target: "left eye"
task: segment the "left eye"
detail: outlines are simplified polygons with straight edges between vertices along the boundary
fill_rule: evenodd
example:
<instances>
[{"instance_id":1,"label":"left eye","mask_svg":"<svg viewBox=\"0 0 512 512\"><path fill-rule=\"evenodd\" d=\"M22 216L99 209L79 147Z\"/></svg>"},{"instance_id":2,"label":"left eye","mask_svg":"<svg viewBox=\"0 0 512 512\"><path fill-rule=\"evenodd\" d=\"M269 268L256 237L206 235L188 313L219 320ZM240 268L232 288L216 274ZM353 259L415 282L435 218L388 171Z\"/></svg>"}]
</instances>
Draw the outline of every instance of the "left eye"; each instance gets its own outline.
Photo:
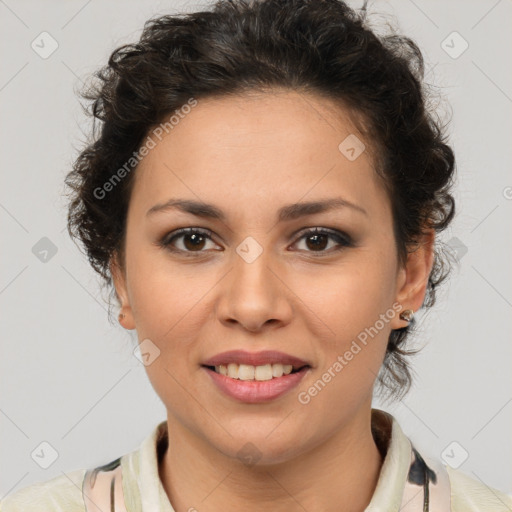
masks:
<instances>
[{"instance_id":1,"label":"left eye","mask_svg":"<svg viewBox=\"0 0 512 512\"><path fill-rule=\"evenodd\" d=\"M213 243L211 231L197 228L182 228L171 234L173 236L167 236L163 238L159 245L174 252L195 253L206 252L203 250L206 240ZM335 245L342 246L336 250L339 250L344 247L348 247L353 245L349 236L341 232L324 228L314 228L302 233L297 242L304 240L307 248L306 252L314 252L325 253L328 245L329 239L336 241ZM178 247L180 244L175 244L178 239L181 243L181 247Z\"/></svg>"},{"instance_id":2,"label":"left eye","mask_svg":"<svg viewBox=\"0 0 512 512\"><path fill-rule=\"evenodd\" d=\"M300 236L299 241L304 239L307 247L313 247L315 250L307 252L316 252L325 253L325 247L329 239L336 241L339 247L335 250L340 250L344 247L349 247L353 245L351 238L347 235L341 232L336 231L324 228L316 228L307 231Z\"/></svg>"}]
</instances>

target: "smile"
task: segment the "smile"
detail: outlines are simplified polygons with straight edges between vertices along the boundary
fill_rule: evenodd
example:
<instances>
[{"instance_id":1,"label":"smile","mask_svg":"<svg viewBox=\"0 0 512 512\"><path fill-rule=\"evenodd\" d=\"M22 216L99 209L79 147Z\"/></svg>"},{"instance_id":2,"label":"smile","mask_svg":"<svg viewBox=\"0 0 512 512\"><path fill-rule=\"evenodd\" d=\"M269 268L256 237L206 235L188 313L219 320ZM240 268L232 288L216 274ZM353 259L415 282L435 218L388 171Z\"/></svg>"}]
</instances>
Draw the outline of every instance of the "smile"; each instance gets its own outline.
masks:
<instances>
[{"instance_id":1,"label":"smile","mask_svg":"<svg viewBox=\"0 0 512 512\"><path fill-rule=\"evenodd\" d=\"M230 363L229 365L219 365L218 367L202 366L217 388L226 396L245 403L258 403L270 401L283 395L294 389L312 368L308 365L295 369L290 365L272 364L257 366ZM234 377L228 376L230 372ZM220 372L227 372L227 375Z\"/></svg>"},{"instance_id":2,"label":"smile","mask_svg":"<svg viewBox=\"0 0 512 512\"><path fill-rule=\"evenodd\" d=\"M284 365L280 363L260 365L259 366L231 363L227 365L209 366L207 367L221 375L234 379L246 381L256 380L257 381L266 381L296 372L305 366L298 367L294 367L291 365Z\"/></svg>"}]
</instances>

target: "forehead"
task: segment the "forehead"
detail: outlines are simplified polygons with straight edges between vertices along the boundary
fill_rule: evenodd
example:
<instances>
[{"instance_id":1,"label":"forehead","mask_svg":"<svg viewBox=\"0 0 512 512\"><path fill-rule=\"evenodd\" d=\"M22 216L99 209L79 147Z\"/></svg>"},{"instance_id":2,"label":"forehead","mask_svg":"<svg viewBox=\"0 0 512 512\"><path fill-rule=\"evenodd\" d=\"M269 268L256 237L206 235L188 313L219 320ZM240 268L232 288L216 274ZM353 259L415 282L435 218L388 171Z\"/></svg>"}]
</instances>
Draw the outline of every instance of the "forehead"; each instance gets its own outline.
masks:
<instances>
[{"instance_id":1,"label":"forehead","mask_svg":"<svg viewBox=\"0 0 512 512\"><path fill-rule=\"evenodd\" d=\"M320 97L298 92L283 91L270 93L257 93L201 99L166 132L159 139L149 133L156 144L142 160L135 172L135 180L130 207L145 215L149 208L172 197L182 197L216 204L229 213L231 206L238 215L237 207L243 206L246 211L260 206L262 210L301 200L341 196L349 201L370 207L385 207L383 188L376 178L369 152L364 151L354 159L344 151L347 145L364 144L369 149L369 144L355 127L349 112L340 105ZM354 148L358 153L363 146Z\"/></svg>"}]
</instances>

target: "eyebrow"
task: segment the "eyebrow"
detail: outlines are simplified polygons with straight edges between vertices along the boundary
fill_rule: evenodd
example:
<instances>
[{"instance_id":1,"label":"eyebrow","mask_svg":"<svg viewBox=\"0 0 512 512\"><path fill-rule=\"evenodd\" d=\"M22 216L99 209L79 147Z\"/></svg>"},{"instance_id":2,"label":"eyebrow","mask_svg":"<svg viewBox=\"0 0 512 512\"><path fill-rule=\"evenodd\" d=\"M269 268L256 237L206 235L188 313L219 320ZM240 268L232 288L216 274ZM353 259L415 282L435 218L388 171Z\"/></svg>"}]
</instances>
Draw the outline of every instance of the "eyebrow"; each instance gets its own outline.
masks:
<instances>
[{"instance_id":1,"label":"eyebrow","mask_svg":"<svg viewBox=\"0 0 512 512\"><path fill-rule=\"evenodd\" d=\"M368 214L366 210L360 206L340 197L329 199L295 203L283 207L278 210L277 218L279 222L290 221L301 217L324 212L329 210L343 208L351 208L367 216ZM148 216L171 209L175 209L203 218L216 219L222 221L226 221L226 216L223 211L214 205L199 201L184 199L171 199L163 203L157 204L150 208L146 214Z\"/></svg>"}]
</instances>

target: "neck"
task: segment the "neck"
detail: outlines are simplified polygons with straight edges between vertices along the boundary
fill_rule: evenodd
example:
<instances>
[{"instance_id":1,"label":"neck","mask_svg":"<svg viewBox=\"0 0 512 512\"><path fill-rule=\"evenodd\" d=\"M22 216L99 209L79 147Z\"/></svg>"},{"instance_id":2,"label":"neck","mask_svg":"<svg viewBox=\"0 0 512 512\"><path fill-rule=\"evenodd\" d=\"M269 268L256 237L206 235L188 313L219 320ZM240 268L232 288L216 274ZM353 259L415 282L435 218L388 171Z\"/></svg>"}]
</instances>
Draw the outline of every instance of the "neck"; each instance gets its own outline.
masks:
<instances>
[{"instance_id":1,"label":"neck","mask_svg":"<svg viewBox=\"0 0 512 512\"><path fill-rule=\"evenodd\" d=\"M312 449L284 462L265 465L246 465L236 458L228 457L214 448L168 415L167 425L171 448L166 450L159 465L160 476L164 488L174 509L178 511L199 510L203 512L211 512L225 509L228 503L231 510L260 511L267 505L274 511L296 511L312 510L356 512L363 512L369 503L376 487L383 459L371 433L371 409L369 408L352 422Z\"/></svg>"}]
</instances>

